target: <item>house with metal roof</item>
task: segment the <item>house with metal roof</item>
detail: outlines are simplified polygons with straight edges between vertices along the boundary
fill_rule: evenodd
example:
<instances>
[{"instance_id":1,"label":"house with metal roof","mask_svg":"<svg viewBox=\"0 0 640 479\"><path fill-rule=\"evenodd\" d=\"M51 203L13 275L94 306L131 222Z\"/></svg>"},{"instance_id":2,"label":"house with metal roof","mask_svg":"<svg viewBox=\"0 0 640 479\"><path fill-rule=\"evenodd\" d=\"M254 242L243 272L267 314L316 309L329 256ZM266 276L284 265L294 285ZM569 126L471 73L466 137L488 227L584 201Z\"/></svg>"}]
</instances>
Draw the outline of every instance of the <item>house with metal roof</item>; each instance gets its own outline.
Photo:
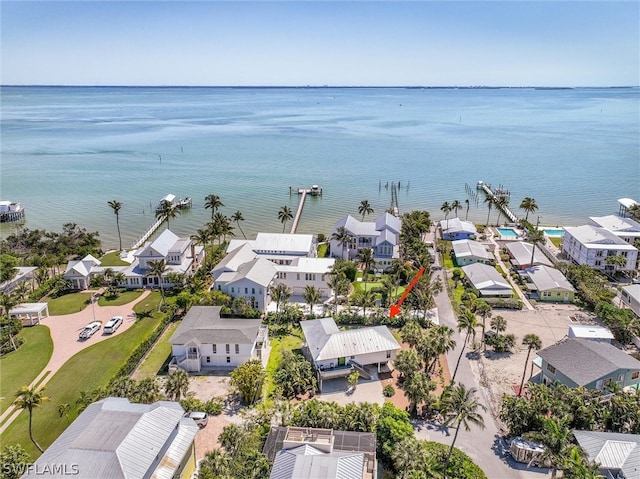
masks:
<instances>
[{"instance_id":1,"label":"house with metal roof","mask_svg":"<svg viewBox=\"0 0 640 479\"><path fill-rule=\"evenodd\" d=\"M452 240L471 239L477 232L475 225L471 222L459 219L460 218L450 218L452 219L440 220L439 226L441 233L442 239L447 240Z\"/></svg>"},{"instance_id":2,"label":"house with metal roof","mask_svg":"<svg viewBox=\"0 0 640 479\"><path fill-rule=\"evenodd\" d=\"M333 225L332 236L342 226L353 237L349 243L343 245L331 236L330 243L331 256L338 258L354 259L360 250L366 248L372 248L377 268L384 270L390 266L393 259L399 257L399 240L401 229L401 220L389 213L385 212L378 216L374 222L368 222L360 221L350 215L345 216Z\"/></svg>"},{"instance_id":3,"label":"house with metal roof","mask_svg":"<svg viewBox=\"0 0 640 479\"><path fill-rule=\"evenodd\" d=\"M169 368L180 368L190 372L202 372L207 370L224 369L232 369L250 360L258 359L266 366L270 350L268 331L267 327L262 325L262 319L220 318L221 306L192 306L187 313L174 333L169 340L172 347L172 360Z\"/></svg>"},{"instance_id":4,"label":"house with metal roof","mask_svg":"<svg viewBox=\"0 0 640 479\"><path fill-rule=\"evenodd\" d=\"M38 267L16 267L12 269L14 270L15 274L12 278L0 283L0 292L7 294L11 294L18 285L24 283L28 281L31 282L32 290L34 285L34 274Z\"/></svg>"},{"instance_id":5,"label":"house with metal roof","mask_svg":"<svg viewBox=\"0 0 640 479\"><path fill-rule=\"evenodd\" d=\"M539 301L552 302L574 302L575 290L571 284L560 271L548 266L542 265L530 268L525 271L529 281L526 286L529 292L533 294Z\"/></svg>"},{"instance_id":6,"label":"house with metal roof","mask_svg":"<svg viewBox=\"0 0 640 479\"><path fill-rule=\"evenodd\" d=\"M585 453L589 461L597 463L599 467L599 473L606 479L640 479L640 435L635 434L613 433L607 432L574 430L573 434L579 445Z\"/></svg>"},{"instance_id":7,"label":"house with metal roof","mask_svg":"<svg viewBox=\"0 0 640 479\"><path fill-rule=\"evenodd\" d=\"M557 382L573 388L580 386L590 389L602 389L614 382L618 383L621 387L640 387L640 361L607 342L595 341L588 339L567 337L552 345L537 352L538 357L533 363L541 369L541 378L543 383L550 384Z\"/></svg>"},{"instance_id":8,"label":"house with metal roof","mask_svg":"<svg viewBox=\"0 0 640 479\"><path fill-rule=\"evenodd\" d=\"M640 223L628 217L623 217L615 215L606 215L608 216L596 217L589 217L590 224L603 228L611 232L628 243L633 245L636 239L640 239Z\"/></svg>"},{"instance_id":9,"label":"house with metal roof","mask_svg":"<svg viewBox=\"0 0 640 479\"><path fill-rule=\"evenodd\" d=\"M313 257L317 256L316 243L314 236L310 234L265 233L257 233L256 239L252 240L234 239L230 241L227 251L229 253L244 245L248 245L256 256L260 256L270 260L276 264L290 264L294 259L302 257Z\"/></svg>"},{"instance_id":10,"label":"house with metal roof","mask_svg":"<svg viewBox=\"0 0 640 479\"><path fill-rule=\"evenodd\" d=\"M630 308L636 315L636 316L640 316L640 284L632 284L623 287L621 291L621 298L622 304L626 307Z\"/></svg>"},{"instance_id":11,"label":"house with metal roof","mask_svg":"<svg viewBox=\"0 0 640 479\"><path fill-rule=\"evenodd\" d=\"M543 265L550 267L554 265L537 246L534 252L532 243L530 243L519 241L513 241L505 244L505 248L510 258L510 261L514 268L518 270L523 270L535 266ZM532 253L533 255L533 262L532 259Z\"/></svg>"},{"instance_id":12,"label":"house with metal roof","mask_svg":"<svg viewBox=\"0 0 640 479\"><path fill-rule=\"evenodd\" d=\"M462 267L465 276L464 279L473 289L478 296L491 297L512 297L514 293L508 281L492 266L480 263L474 263Z\"/></svg>"},{"instance_id":13,"label":"house with metal roof","mask_svg":"<svg viewBox=\"0 0 640 479\"><path fill-rule=\"evenodd\" d=\"M587 265L596 270L607 272L613 272L617 270L630 271L635 269L638 261L638 250L632 245L628 243L607 229L590 225L584 225L576 227L565 227L562 249L574 263ZM627 262L622 266L617 266L606 261L609 256L623 256Z\"/></svg>"},{"instance_id":14,"label":"house with metal roof","mask_svg":"<svg viewBox=\"0 0 640 479\"><path fill-rule=\"evenodd\" d=\"M74 289L81 290L88 289L91 276L96 273L95 268L101 264L101 262L90 254L79 260L75 260L68 263L63 276L64 279L71 282L71 288Z\"/></svg>"},{"instance_id":15,"label":"house with metal roof","mask_svg":"<svg viewBox=\"0 0 640 479\"><path fill-rule=\"evenodd\" d=\"M262 451L273 464L270 479L291 479L304 478L331 479L335 478L354 479L375 479L377 475L376 448L376 435L370 433L313 428L293 427L276 427L272 426Z\"/></svg>"},{"instance_id":16,"label":"house with metal roof","mask_svg":"<svg viewBox=\"0 0 640 479\"><path fill-rule=\"evenodd\" d=\"M470 264L476 263L491 264L495 259L492 253L481 243L477 241L468 239L461 240L452 241L452 250L457 266L464 266Z\"/></svg>"},{"instance_id":17,"label":"house with metal roof","mask_svg":"<svg viewBox=\"0 0 640 479\"><path fill-rule=\"evenodd\" d=\"M312 363L318 372L320 388L323 380L348 376L353 367L366 377L369 373L365 366L375 365L378 372L389 368L388 363L394 360L401 347L387 327L383 326L356 328L340 331L332 317L305 321L300 322L305 339L303 347L303 353Z\"/></svg>"},{"instance_id":18,"label":"house with metal roof","mask_svg":"<svg viewBox=\"0 0 640 479\"><path fill-rule=\"evenodd\" d=\"M128 399L110 397L89 405L78 417L48 448L27 471L23 477L65 478L71 476L87 478L144 478L159 479L190 478L196 467L194 440L199 428L192 419L184 417L184 411L178 402L160 401L150 404L131 404Z\"/></svg>"},{"instance_id":19,"label":"house with metal roof","mask_svg":"<svg viewBox=\"0 0 640 479\"><path fill-rule=\"evenodd\" d=\"M569 337L582 338L597 341L601 341L611 343L614 337L610 330L605 327L590 325L572 325L569 327L567 336Z\"/></svg>"}]
</instances>

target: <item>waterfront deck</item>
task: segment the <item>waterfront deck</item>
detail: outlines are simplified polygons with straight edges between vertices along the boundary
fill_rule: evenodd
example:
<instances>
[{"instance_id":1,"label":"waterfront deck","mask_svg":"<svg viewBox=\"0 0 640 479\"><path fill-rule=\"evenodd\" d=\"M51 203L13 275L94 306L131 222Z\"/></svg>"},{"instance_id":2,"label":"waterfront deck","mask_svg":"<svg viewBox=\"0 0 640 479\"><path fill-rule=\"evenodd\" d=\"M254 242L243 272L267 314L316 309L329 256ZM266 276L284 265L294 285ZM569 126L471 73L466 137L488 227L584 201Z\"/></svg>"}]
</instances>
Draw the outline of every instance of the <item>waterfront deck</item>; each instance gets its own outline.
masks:
<instances>
[{"instance_id":1,"label":"waterfront deck","mask_svg":"<svg viewBox=\"0 0 640 479\"><path fill-rule=\"evenodd\" d=\"M502 187L492 188L491 185L486 183L482 181L478 181L477 188L483 191L486 195L490 197L494 200L494 205L501 210L504 215L509 219L511 223L518 223L519 219L510 209L508 205L501 205L497 202L495 202L499 197L510 197L510 192Z\"/></svg>"},{"instance_id":2,"label":"waterfront deck","mask_svg":"<svg viewBox=\"0 0 640 479\"><path fill-rule=\"evenodd\" d=\"M0 222L10 222L23 221L25 214L25 210L20 203L9 201L0 201Z\"/></svg>"},{"instance_id":3,"label":"waterfront deck","mask_svg":"<svg viewBox=\"0 0 640 479\"><path fill-rule=\"evenodd\" d=\"M164 201L171 203L172 209L189 209L192 205L192 200L188 197L175 201L175 196L171 194L164 196L156 208L156 212L161 211ZM149 228L131 247L131 249L136 249L143 245L147 240L160 226L167 218L167 214L163 214L157 217L156 222L152 224Z\"/></svg>"},{"instance_id":4,"label":"waterfront deck","mask_svg":"<svg viewBox=\"0 0 640 479\"><path fill-rule=\"evenodd\" d=\"M290 233L295 234L301 217L307 195L316 196L322 196L322 188L317 185L312 185L312 187L307 189L303 188L297 188L297 192L300 196L299 204L294 217L291 228ZM294 190L290 185L290 195Z\"/></svg>"}]
</instances>

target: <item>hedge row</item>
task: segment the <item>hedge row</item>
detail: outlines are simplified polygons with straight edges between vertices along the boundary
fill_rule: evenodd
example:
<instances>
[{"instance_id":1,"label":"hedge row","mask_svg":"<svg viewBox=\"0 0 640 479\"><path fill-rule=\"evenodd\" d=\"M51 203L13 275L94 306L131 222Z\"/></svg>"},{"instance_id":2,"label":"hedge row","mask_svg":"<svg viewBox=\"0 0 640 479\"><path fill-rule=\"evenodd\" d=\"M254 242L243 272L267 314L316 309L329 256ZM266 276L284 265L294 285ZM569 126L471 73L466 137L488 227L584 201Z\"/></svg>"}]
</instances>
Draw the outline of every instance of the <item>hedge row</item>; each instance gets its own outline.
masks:
<instances>
[{"instance_id":1,"label":"hedge row","mask_svg":"<svg viewBox=\"0 0 640 479\"><path fill-rule=\"evenodd\" d=\"M520 299L512 298L489 298L483 297L482 299L488 303L492 308L505 309L513 309L518 310L522 309L523 305L522 301Z\"/></svg>"}]
</instances>

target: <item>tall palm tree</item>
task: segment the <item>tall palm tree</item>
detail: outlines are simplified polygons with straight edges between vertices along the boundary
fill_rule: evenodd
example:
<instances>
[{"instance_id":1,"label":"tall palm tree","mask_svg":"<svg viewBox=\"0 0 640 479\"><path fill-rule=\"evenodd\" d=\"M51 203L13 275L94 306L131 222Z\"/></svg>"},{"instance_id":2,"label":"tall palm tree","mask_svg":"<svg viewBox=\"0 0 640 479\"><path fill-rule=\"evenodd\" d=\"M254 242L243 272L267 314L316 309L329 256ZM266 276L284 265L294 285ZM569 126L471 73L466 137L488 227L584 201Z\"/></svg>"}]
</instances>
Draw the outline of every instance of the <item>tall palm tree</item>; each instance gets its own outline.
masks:
<instances>
[{"instance_id":1,"label":"tall palm tree","mask_svg":"<svg viewBox=\"0 0 640 479\"><path fill-rule=\"evenodd\" d=\"M368 215L374 213L374 211L368 200L362 200L358 208L358 212L362 215L362 221L364 221L365 214L366 215Z\"/></svg>"},{"instance_id":2,"label":"tall palm tree","mask_svg":"<svg viewBox=\"0 0 640 479\"><path fill-rule=\"evenodd\" d=\"M353 241L354 237L345 227L341 226L336 229L336 231L331 235L331 239L337 241L342 248L342 259L344 259L346 246L350 245Z\"/></svg>"},{"instance_id":3,"label":"tall palm tree","mask_svg":"<svg viewBox=\"0 0 640 479\"><path fill-rule=\"evenodd\" d=\"M170 202L164 199L161 204L159 209L157 209L155 214L156 218L165 217L167 222L167 230L170 226L170 219L176 218L179 213L180 215L181 210L177 208Z\"/></svg>"},{"instance_id":4,"label":"tall palm tree","mask_svg":"<svg viewBox=\"0 0 640 479\"><path fill-rule=\"evenodd\" d=\"M447 219L448 215L452 210L452 208L449 202L445 201L442 205L440 209L445 215L445 220Z\"/></svg>"},{"instance_id":5,"label":"tall palm tree","mask_svg":"<svg viewBox=\"0 0 640 479\"><path fill-rule=\"evenodd\" d=\"M471 310L465 309L462 315L457 321L458 332L465 331L465 339L463 343L462 349L458 358L454 372L451 378L451 383L453 383L466 346L468 343L470 336L473 335L475 341L476 328L480 325L477 318Z\"/></svg>"},{"instance_id":6,"label":"tall palm tree","mask_svg":"<svg viewBox=\"0 0 640 479\"><path fill-rule=\"evenodd\" d=\"M278 218L281 222L283 224L283 228L282 232L284 233L286 225L287 222L293 218L293 215L291 209L287 206L286 205L282 207L281 208L278 213Z\"/></svg>"},{"instance_id":7,"label":"tall palm tree","mask_svg":"<svg viewBox=\"0 0 640 479\"><path fill-rule=\"evenodd\" d=\"M458 200L454 200L451 204L451 209L458 218L458 210L462 208L461 202Z\"/></svg>"},{"instance_id":8,"label":"tall palm tree","mask_svg":"<svg viewBox=\"0 0 640 479\"><path fill-rule=\"evenodd\" d=\"M213 230L218 234L218 238L222 237L222 241L226 242L226 236L234 236L233 232L233 228L231 225L231 220L227 216L220 212L216 212L213 218Z\"/></svg>"},{"instance_id":9,"label":"tall palm tree","mask_svg":"<svg viewBox=\"0 0 640 479\"><path fill-rule=\"evenodd\" d=\"M206 246L209 241L211 238L211 231L208 229L197 229L196 234L191 235L190 239L196 243L196 244L200 244L204 246Z\"/></svg>"},{"instance_id":10,"label":"tall palm tree","mask_svg":"<svg viewBox=\"0 0 640 479\"><path fill-rule=\"evenodd\" d=\"M43 402L47 401L51 399L43 395L44 387L37 391L34 387L23 386L15 395L17 399L15 400L16 406L20 409L27 410L29 415L29 421L28 426L30 439L41 453L44 451L38 443L33 436L32 425L33 409L41 406Z\"/></svg>"},{"instance_id":11,"label":"tall palm tree","mask_svg":"<svg viewBox=\"0 0 640 479\"><path fill-rule=\"evenodd\" d=\"M362 248L358 253L357 260L363 268L363 278L366 291L367 285L367 281L370 270L375 262L373 250L370 248Z\"/></svg>"},{"instance_id":12,"label":"tall palm tree","mask_svg":"<svg viewBox=\"0 0 640 479\"><path fill-rule=\"evenodd\" d=\"M333 290L334 294L335 314L337 314L338 298L340 296L346 296L349 292L349 288L350 284L348 279L344 273L340 272L334 273L330 273L330 277L327 282L327 286Z\"/></svg>"},{"instance_id":13,"label":"tall palm tree","mask_svg":"<svg viewBox=\"0 0 640 479\"><path fill-rule=\"evenodd\" d=\"M528 366L528 363L531 351L535 349L537 351L542 347L542 343L540 338L535 334L532 333L525 335L521 343L528 348L527 355L525 362L525 365L520 386L518 393L518 396L521 396L526 374Z\"/></svg>"},{"instance_id":14,"label":"tall palm tree","mask_svg":"<svg viewBox=\"0 0 640 479\"><path fill-rule=\"evenodd\" d=\"M507 327L507 322L505 318L501 316L497 316L493 318L492 318L490 322L491 329L495 330L498 334L499 333L506 331Z\"/></svg>"},{"instance_id":15,"label":"tall palm tree","mask_svg":"<svg viewBox=\"0 0 640 479\"><path fill-rule=\"evenodd\" d=\"M270 287L270 293L273 300L276 301L276 315L279 311L280 306L285 304L291 296L292 292L290 288L284 283L278 283Z\"/></svg>"},{"instance_id":16,"label":"tall palm tree","mask_svg":"<svg viewBox=\"0 0 640 479\"><path fill-rule=\"evenodd\" d=\"M417 407L419 404L428 400L431 392L436 388L435 382L431 381L426 373L420 372L416 372L407 376L403 384L404 393L410 404L409 409L411 414L415 414L417 411Z\"/></svg>"},{"instance_id":17,"label":"tall palm tree","mask_svg":"<svg viewBox=\"0 0 640 479\"><path fill-rule=\"evenodd\" d=\"M156 261L150 260L148 264L147 276L152 276L157 278L160 287L162 300L159 306L164 302L165 298L164 294L163 281L163 276L168 272L168 268L164 260L160 260Z\"/></svg>"},{"instance_id":18,"label":"tall palm tree","mask_svg":"<svg viewBox=\"0 0 640 479\"><path fill-rule=\"evenodd\" d=\"M486 326L486 319L490 318L492 314L492 309L490 305L485 301L480 299L475 302L475 313L482 318L483 338L482 342L486 350L485 338Z\"/></svg>"},{"instance_id":19,"label":"tall palm tree","mask_svg":"<svg viewBox=\"0 0 640 479\"><path fill-rule=\"evenodd\" d=\"M119 250L122 251L122 246L121 235L119 225L119 212L122 206L122 203L116 200L111 200L113 201L108 201L108 205L113 209L114 213L116 216L116 220L117 228L119 239Z\"/></svg>"},{"instance_id":20,"label":"tall palm tree","mask_svg":"<svg viewBox=\"0 0 640 479\"><path fill-rule=\"evenodd\" d=\"M465 221L468 220L468 216L470 205L470 201L468 198L464 200L464 202L466 206L466 210Z\"/></svg>"},{"instance_id":21,"label":"tall palm tree","mask_svg":"<svg viewBox=\"0 0 640 479\"><path fill-rule=\"evenodd\" d=\"M532 253L530 263L532 267L534 264L534 260L536 245L545 241L544 231L537 229L533 229L535 230L529 232L527 238L532 244Z\"/></svg>"},{"instance_id":22,"label":"tall palm tree","mask_svg":"<svg viewBox=\"0 0 640 479\"><path fill-rule=\"evenodd\" d=\"M246 239L246 236L241 228L240 223L240 221L244 221L245 220L241 212L241 211L238 210L232 215L231 220L237 224L238 228L242 234L244 239Z\"/></svg>"},{"instance_id":23,"label":"tall palm tree","mask_svg":"<svg viewBox=\"0 0 640 479\"><path fill-rule=\"evenodd\" d=\"M185 370L179 369L168 375L165 384L164 390L169 399L175 401L179 401L182 395L186 398L189 387L190 376Z\"/></svg>"},{"instance_id":24,"label":"tall palm tree","mask_svg":"<svg viewBox=\"0 0 640 479\"><path fill-rule=\"evenodd\" d=\"M361 290L357 291L354 295L354 304L363 308L363 315L366 316L366 311L367 307L373 307L375 304L376 294L372 290L368 290L364 289L366 290Z\"/></svg>"},{"instance_id":25,"label":"tall palm tree","mask_svg":"<svg viewBox=\"0 0 640 479\"><path fill-rule=\"evenodd\" d=\"M212 218L219 208L225 206L221 201L219 196L214 194L210 194L205 197L205 201L204 205L205 209L210 209L212 210L211 214Z\"/></svg>"},{"instance_id":26,"label":"tall palm tree","mask_svg":"<svg viewBox=\"0 0 640 479\"><path fill-rule=\"evenodd\" d=\"M486 223L485 227L489 225L490 216L492 207L494 203L494 200L492 196L488 195L486 195L484 201L484 203L486 203L488 207L488 214Z\"/></svg>"},{"instance_id":27,"label":"tall palm tree","mask_svg":"<svg viewBox=\"0 0 640 479\"><path fill-rule=\"evenodd\" d=\"M310 310L310 314L313 314L313 307L320 302L321 296L320 292L317 288L312 285L305 286L303 296L306 303L309 304Z\"/></svg>"},{"instance_id":28,"label":"tall palm tree","mask_svg":"<svg viewBox=\"0 0 640 479\"><path fill-rule=\"evenodd\" d=\"M448 389L443 399L445 409L449 414L443 425L456 427L456 431L451 445L448 452L445 464L445 476L447 473L450 460L461 427L464 427L467 432L471 430L471 425L475 425L483 429L485 428L484 420L478 409L486 411L486 407L480 403L476 395L477 389L472 387L468 389L462 384L459 384L452 388Z\"/></svg>"},{"instance_id":29,"label":"tall palm tree","mask_svg":"<svg viewBox=\"0 0 640 479\"><path fill-rule=\"evenodd\" d=\"M534 198L529 197L525 197L522 201L519 207L521 209L525 211L526 213L525 220L528 221L528 214L530 213L534 213L537 209L538 211L538 206Z\"/></svg>"},{"instance_id":30,"label":"tall palm tree","mask_svg":"<svg viewBox=\"0 0 640 479\"><path fill-rule=\"evenodd\" d=\"M439 363L440 355L444 355L455 348L456 342L453 338L454 330L444 325L437 325L429 330L430 334L430 340L432 341L432 345L434 356L430 369L433 371L437 363Z\"/></svg>"},{"instance_id":31,"label":"tall palm tree","mask_svg":"<svg viewBox=\"0 0 640 479\"><path fill-rule=\"evenodd\" d=\"M498 212L498 215L496 223L498 226L501 222L499 221L504 209L508 206L509 201L509 197L507 196L498 196L494 201L496 208Z\"/></svg>"}]
</instances>

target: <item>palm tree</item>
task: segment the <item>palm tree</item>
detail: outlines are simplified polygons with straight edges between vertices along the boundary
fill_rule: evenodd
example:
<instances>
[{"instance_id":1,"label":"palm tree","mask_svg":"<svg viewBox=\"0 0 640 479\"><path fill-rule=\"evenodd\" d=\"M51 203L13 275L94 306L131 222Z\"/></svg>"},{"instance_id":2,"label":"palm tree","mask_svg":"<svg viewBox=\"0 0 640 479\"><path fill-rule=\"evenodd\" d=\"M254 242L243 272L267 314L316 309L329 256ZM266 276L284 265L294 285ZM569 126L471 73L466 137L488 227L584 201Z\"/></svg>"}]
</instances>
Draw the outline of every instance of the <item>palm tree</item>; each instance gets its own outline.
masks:
<instances>
[{"instance_id":1,"label":"palm tree","mask_svg":"<svg viewBox=\"0 0 640 479\"><path fill-rule=\"evenodd\" d=\"M509 201L509 197L505 196L498 196L494 201L496 208L498 211L498 215L496 223L498 226L500 223L500 215L501 217L503 211L508 205Z\"/></svg>"},{"instance_id":2,"label":"palm tree","mask_svg":"<svg viewBox=\"0 0 640 479\"><path fill-rule=\"evenodd\" d=\"M429 398L431 391L435 390L436 386L435 382L431 381L426 373L418 372L406 376L403 386L404 393L410 404L409 409L411 414L416 414L418 404L427 401Z\"/></svg>"},{"instance_id":3,"label":"palm tree","mask_svg":"<svg viewBox=\"0 0 640 479\"><path fill-rule=\"evenodd\" d=\"M458 332L465 331L465 339L463 343L462 349L458 358L454 372L451 378L451 383L453 383L466 346L468 343L470 335L473 335L475 341L476 328L477 328L479 324L477 318L472 311L465 309L462 315L458 320L457 324L458 328Z\"/></svg>"},{"instance_id":4,"label":"palm tree","mask_svg":"<svg viewBox=\"0 0 640 479\"><path fill-rule=\"evenodd\" d=\"M522 201L519 207L521 209L525 211L526 212L525 221L528 221L528 214L530 213L534 213L537 209L538 211L538 206L534 198L529 197L525 197Z\"/></svg>"},{"instance_id":5,"label":"palm tree","mask_svg":"<svg viewBox=\"0 0 640 479\"><path fill-rule=\"evenodd\" d=\"M536 246L539 243L541 243L545 241L544 231L536 229L529 232L528 236L528 240L532 243L532 252L530 264L533 268L534 262L534 258Z\"/></svg>"},{"instance_id":6,"label":"palm tree","mask_svg":"<svg viewBox=\"0 0 640 479\"><path fill-rule=\"evenodd\" d=\"M452 425L457 428L451 445L448 452L445 464L445 476L447 473L450 460L457 437L462 425L468 433L473 425L485 429L484 419L478 411L479 408L486 412L486 407L480 403L478 399L475 395L477 391L476 388L467 389L464 385L460 384L452 388L448 389L443 399L445 409L448 413L448 418L444 421L444 425L448 426Z\"/></svg>"},{"instance_id":7,"label":"palm tree","mask_svg":"<svg viewBox=\"0 0 640 479\"><path fill-rule=\"evenodd\" d=\"M566 417L559 420L552 418L542 417L542 430L525 433L524 437L540 443L545 446L544 450L535 457L534 460L543 463L547 461L551 464L551 479L555 478L558 470L562 467L569 455L573 434L569 426L570 418Z\"/></svg>"},{"instance_id":8,"label":"palm tree","mask_svg":"<svg viewBox=\"0 0 640 479\"><path fill-rule=\"evenodd\" d=\"M468 220L468 216L470 205L470 201L468 198L464 200L464 202L466 206L466 210L465 221Z\"/></svg>"},{"instance_id":9,"label":"palm tree","mask_svg":"<svg viewBox=\"0 0 640 479\"><path fill-rule=\"evenodd\" d=\"M433 372L435 365L439 362L440 355L444 355L455 348L456 342L453 338L454 330L444 325L437 325L429 330L429 338L434 355L434 357L430 368Z\"/></svg>"},{"instance_id":10,"label":"palm tree","mask_svg":"<svg viewBox=\"0 0 640 479\"><path fill-rule=\"evenodd\" d=\"M170 219L174 218L181 213L181 210L177 208L170 202L164 199L161 204L159 209L157 209L155 215L157 219L164 216L167 222L167 229L169 229L170 223Z\"/></svg>"},{"instance_id":11,"label":"palm tree","mask_svg":"<svg viewBox=\"0 0 640 479\"><path fill-rule=\"evenodd\" d=\"M460 201L458 200L454 200L451 204L451 209L458 218L458 211L462 206Z\"/></svg>"},{"instance_id":12,"label":"palm tree","mask_svg":"<svg viewBox=\"0 0 640 479\"><path fill-rule=\"evenodd\" d=\"M599 472L599 467L598 463L588 461L584 456L580 448L576 446L572 446L567 457L562 464L563 475L562 477L566 479L606 479Z\"/></svg>"},{"instance_id":13,"label":"palm tree","mask_svg":"<svg viewBox=\"0 0 640 479\"><path fill-rule=\"evenodd\" d=\"M210 194L205 197L205 201L204 205L205 209L212 209L211 215L213 220L214 215L220 207L224 206L220 199L220 197L214 194Z\"/></svg>"},{"instance_id":14,"label":"palm tree","mask_svg":"<svg viewBox=\"0 0 640 479\"><path fill-rule=\"evenodd\" d=\"M305 302L309 303L310 310L310 314L313 314L313 307L320 302L321 296L320 292L317 288L312 285L305 286L303 295Z\"/></svg>"},{"instance_id":15,"label":"palm tree","mask_svg":"<svg viewBox=\"0 0 640 479\"><path fill-rule=\"evenodd\" d=\"M486 319L492 316L492 309L490 305L485 301L480 299L476 301L475 306L475 313L482 318L483 337L482 341L486 351L485 337L486 327Z\"/></svg>"},{"instance_id":16,"label":"palm tree","mask_svg":"<svg viewBox=\"0 0 640 479\"><path fill-rule=\"evenodd\" d=\"M488 214L486 223L485 227L487 227L489 224L490 215L492 207L494 203L494 200L492 196L488 195L486 195L484 201L484 203L486 203L488 207Z\"/></svg>"},{"instance_id":17,"label":"palm tree","mask_svg":"<svg viewBox=\"0 0 640 479\"><path fill-rule=\"evenodd\" d=\"M41 453L44 452L42 448L34 438L32 431L32 425L33 409L41 406L43 402L47 401L51 399L43 395L44 387L37 391L36 392L35 387L30 388L27 386L23 386L15 395L17 399L15 402L17 407L23 410L27 409L29 416L29 422L28 426L30 439Z\"/></svg>"},{"instance_id":18,"label":"palm tree","mask_svg":"<svg viewBox=\"0 0 640 479\"><path fill-rule=\"evenodd\" d=\"M282 207L281 208L278 213L278 218L281 222L283 224L283 228L282 232L284 233L286 225L287 222L293 218L293 215L291 209L287 206L286 205Z\"/></svg>"},{"instance_id":19,"label":"palm tree","mask_svg":"<svg viewBox=\"0 0 640 479\"><path fill-rule=\"evenodd\" d=\"M276 314L278 313L281 305L285 304L291 296L292 292L290 288L284 283L278 283L270 287L270 293L273 300L276 301Z\"/></svg>"},{"instance_id":20,"label":"palm tree","mask_svg":"<svg viewBox=\"0 0 640 479\"><path fill-rule=\"evenodd\" d=\"M240 221L244 221L245 220L241 212L242 211L237 211L232 215L231 220L237 224L238 228L242 234L244 239L246 239L246 236L240 226Z\"/></svg>"},{"instance_id":21,"label":"palm tree","mask_svg":"<svg viewBox=\"0 0 640 479\"><path fill-rule=\"evenodd\" d=\"M335 309L335 313L337 314L338 296L348 295L350 282L349 281L345 274L341 272L336 273L330 273L330 277L327 282L327 286L333 290L334 294Z\"/></svg>"},{"instance_id":22,"label":"palm tree","mask_svg":"<svg viewBox=\"0 0 640 479\"><path fill-rule=\"evenodd\" d=\"M362 216L362 221L364 221L365 214L366 215L368 215L374 213L374 211L368 200L361 200L359 208L358 206L358 211Z\"/></svg>"},{"instance_id":23,"label":"palm tree","mask_svg":"<svg viewBox=\"0 0 640 479\"><path fill-rule=\"evenodd\" d=\"M363 316L366 316L366 311L367 307L372 307L375 305L376 295L372 290L368 290L360 290L356 292L353 296L353 300L354 304L363 308Z\"/></svg>"},{"instance_id":24,"label":"palm tree","mask_svg":"<svg viewBox=\"0 0 640 479\"><path fill-rule=\"evenodd\" d=\"M219 212L216 212L213 218L212 224L213 224L212 230L216 232L220 240L220 235L225 243L226 241L226 236L234 236L233 232L233 228L231 225L231 220L225 215Z\"/></svg>"},{"instance_id":25,"label":"palm tree","mask_svg":"<svg viewBox=\"0 0 640 479\"><path fill-rule=\"evenodd\" d=\"M448 201L447 203L446 200L442 205L440 209L445 215L445 220L447 219L448 215L452 210L452 208Z\"/></svg>"},{"instance_id":26,"label":"palm tree","mask_svg":"<svg viewBox=\"0 0 640 479\"><path fill-rule=\"evenodd\" d=\"M211 238L211 231L208 229L197 229L196 234L193 235L189 238L197 244L201 244L205 247Z\"/></svg>"},{"instance_id":27,"label":"palm tree","mask_svg":"<svg viewBox=\"0 0 640 479\"><path fill-rule=\"evenodd\" d=\"M163 276L168 272L168 268L164 260L160 260L156 261L150 260L148 264L147 276L152 276L157 278L160 287L162 300L159 306L164 302Z\"/></svg>"},{"instance_id":28,"label":"palm tree","mask_svg":"<svg viewBox=\"0 0 640 479\"><path fill-rule=\"evenodd\" d=\"M492 318L490 322L491 329L495 330L498 334L499 333L506 331L507 327L507 322L505 318L501 316L497 316L493 318Z\"/></svg>"},{"instance_id":29,"label":"palm tree","mask_svg":"<svg viewBox=\"0 0 640 479\"><path fill-rule=\"evenodd\" d=\"M190 376L185 370L178 369L168 375L165 384L164 390L169 399L175 401L179 401L182 395L186 397L189 387Z\"/></svg>"},{"instance_id":30,"label":"palm tree","mask_svg":"<svg viewBox=\"0 0 640 479\"><path fill-rule=\"evenodd\" d=\"M344 259L345 254L345 246L350 245L354 238L354 237L345 227L341 226L336 229L336 231L331 235L331 239L336 241L342 248L342 259Z\"/></svg>"},{"instance_id":31,"label":"palm tree","mask_svg":"<svg viewBox=\"0 0 640 479\"><path fill-rule=\"evenodd\" d=\"M518 396L521 396L524 383L529 360L530 354L533 349L538 350L542 347L542 343L540 338L535 334L531 333L524 336L522 342L523 346L527 346L528 348L527 356L525 361L525 365L520 386L518 393Z\"/></svg>"},{"instance_id":32,"label":"palm tree","mask_svg":"<svg viewBox=\"0 0 640 479\"><path fill-rule=\"evenodd\" d=\"M374 256L373 250L370 248L362 248L358 253L357 260L363 268L363 278L365 285L365 291L367 288L367 281L369 272L375 261Z\"/></svg>"},{"instance_id":33,"label":"palm tree","mask_svg":"<svg viewBox=\"0 0 640 479\"><path fill-rule=\"evenodd\" d=\"M111 200L113 201L108 201L108 205L112 208L116 216L116 220L117 228L119 239L119 248L120 252L122 250L122 246L121 235L119 225L119 212L122 206L122 203L116 200Z\"/></svg>"}]
</instances>

